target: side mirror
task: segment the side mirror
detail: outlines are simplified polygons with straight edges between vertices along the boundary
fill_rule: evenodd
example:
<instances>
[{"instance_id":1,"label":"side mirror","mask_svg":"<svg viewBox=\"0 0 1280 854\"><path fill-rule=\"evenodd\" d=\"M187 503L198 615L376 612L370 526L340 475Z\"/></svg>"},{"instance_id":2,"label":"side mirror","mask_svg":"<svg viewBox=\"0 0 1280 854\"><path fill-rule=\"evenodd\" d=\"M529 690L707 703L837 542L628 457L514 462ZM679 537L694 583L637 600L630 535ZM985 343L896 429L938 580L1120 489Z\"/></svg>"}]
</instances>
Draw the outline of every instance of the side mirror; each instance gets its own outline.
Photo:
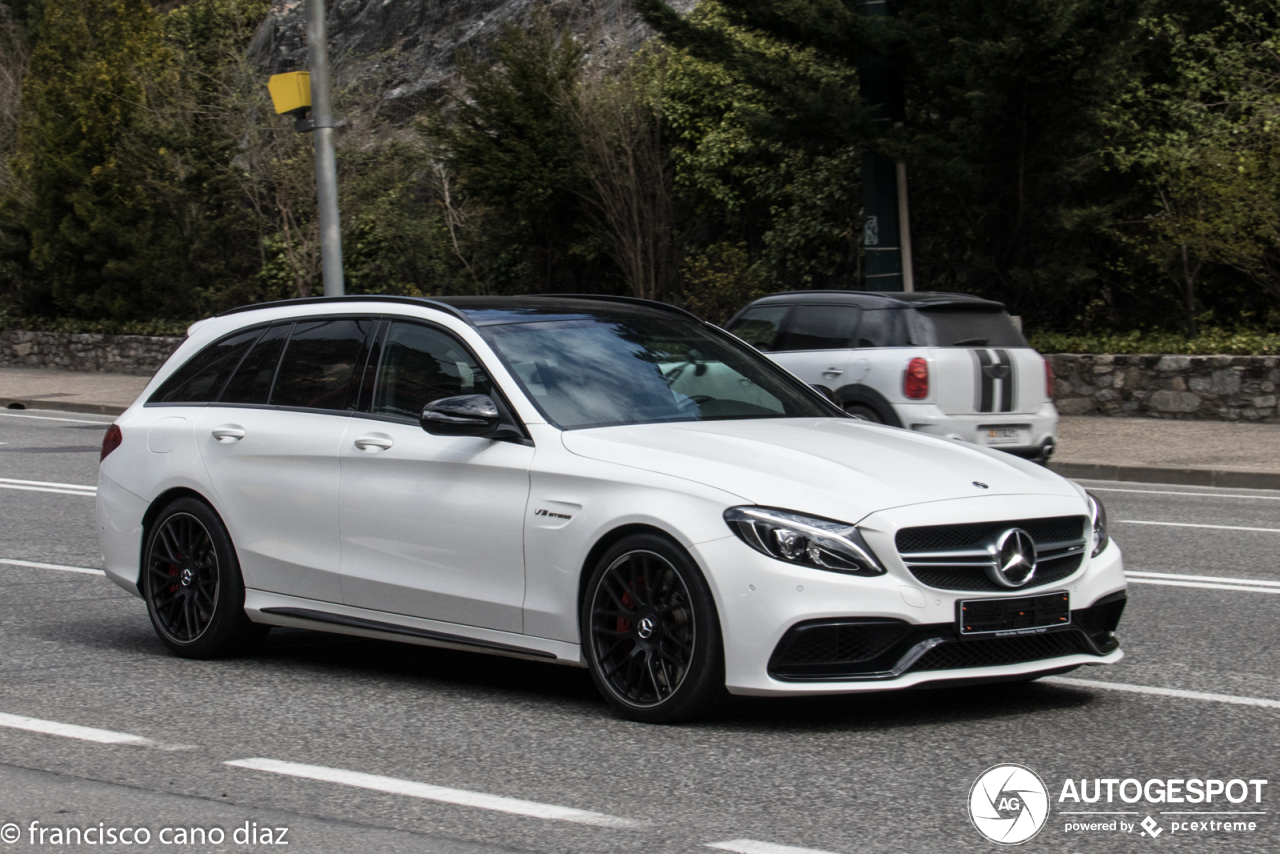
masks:
<instances>
[{"instance_id":1,"label":"side mirror","mask_svg":"<svg viewBox=\"0 0 1280 854\"><path fill-rule=\"evenodd\" d=\"M435 435L458 436L469 436L494 438L502 424L500 412L494 401L487 395L473 394L445 398L432 402L425 407L420 418L420 423L424 430Z\"/></svg>"}]
</instances>

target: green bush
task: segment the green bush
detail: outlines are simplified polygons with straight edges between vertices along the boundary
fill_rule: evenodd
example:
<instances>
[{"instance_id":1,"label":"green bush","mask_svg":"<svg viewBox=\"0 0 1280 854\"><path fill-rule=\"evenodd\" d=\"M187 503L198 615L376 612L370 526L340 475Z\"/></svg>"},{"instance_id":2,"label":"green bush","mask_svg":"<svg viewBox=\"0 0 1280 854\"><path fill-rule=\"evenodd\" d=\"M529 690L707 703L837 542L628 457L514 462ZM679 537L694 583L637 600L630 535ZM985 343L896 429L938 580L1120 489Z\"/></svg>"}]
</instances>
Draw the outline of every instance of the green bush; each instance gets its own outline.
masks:
<instances>
[{"instance_id":1,"label":"green bush","mask_svg":"<svg viewBox=\"0 0 1280 854\"><path fill-rule=\"evenodd\" d=\"M1175 333L1143 331L1086 335L1055 332L1035 332L1028 335L1031 346L1043 353L1138 354L1210 355L1217 354L1248 355L1280 355L1280 334L1251 330L1230 330L1218 328L1207 328L1194 338Z\"/></svg>"}]
</instances>

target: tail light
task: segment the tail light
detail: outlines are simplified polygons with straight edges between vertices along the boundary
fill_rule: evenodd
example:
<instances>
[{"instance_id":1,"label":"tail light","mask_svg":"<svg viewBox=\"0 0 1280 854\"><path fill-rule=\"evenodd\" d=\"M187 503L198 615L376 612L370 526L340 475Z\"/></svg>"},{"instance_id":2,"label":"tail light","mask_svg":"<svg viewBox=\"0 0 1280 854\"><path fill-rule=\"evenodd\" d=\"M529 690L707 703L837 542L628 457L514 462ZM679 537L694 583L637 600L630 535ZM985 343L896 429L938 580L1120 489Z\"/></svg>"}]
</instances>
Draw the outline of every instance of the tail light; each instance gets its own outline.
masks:
<instances>
[{"instance_id":1,"label":"tail light","mask_svg":"<svg viewBox=\"0 0 1280 854\"><path fill-rule=\"evenodd\" d=\"M112 424L105 433L103 440L100 457L100 462L122 444L122 431L116 424Z\"/></svg>"},{"instance_id":2,"label":"tail light","mask_svg":"<svg viewBox=\"0 0 1280 854\"><path fill-rule=\"evenodd\" d=\"M1044 363L1045 377L1045 393L1047 400L1053 401L1055 393L1055 374L1051 365L1048 360L1042 357Z\"/></svg>"},{"instance_id":3,"label":"tail light","mask_svg":"<svg viewBox=\"0 0 1280 854\"><path fill-rule=\"evenodd\" d=\"M929 395L929 374L927 360L921 357L915 357L910 360L904 372L903 385L904 394L908 399L921 400Z\"/></svg>"}]
</instances>

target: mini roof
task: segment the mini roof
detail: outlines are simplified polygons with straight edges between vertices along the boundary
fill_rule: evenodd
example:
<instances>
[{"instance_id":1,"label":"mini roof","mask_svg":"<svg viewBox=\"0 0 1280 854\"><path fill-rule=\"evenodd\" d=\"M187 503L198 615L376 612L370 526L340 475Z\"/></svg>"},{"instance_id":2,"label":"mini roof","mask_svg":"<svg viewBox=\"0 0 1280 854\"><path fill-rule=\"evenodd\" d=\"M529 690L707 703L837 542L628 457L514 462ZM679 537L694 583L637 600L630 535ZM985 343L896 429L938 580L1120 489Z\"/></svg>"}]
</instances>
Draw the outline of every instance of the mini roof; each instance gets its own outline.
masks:
<instances>
[{"instance_id":1,"label":"mini roof","mask_svg":"<svg viewBox=\"0 0 1280 854\"><path fill-rule=\"evenodd\" d=\"M906 293L838 290L799 290L774 293L759 299L752 304L766 303L824 302L833 303L845 303L886 308L908 306L923 308L934 306L958 306L993 309L1004 309L1002 303L966 294L942 292L918 292Z\"/></svg>"}]
</instances>

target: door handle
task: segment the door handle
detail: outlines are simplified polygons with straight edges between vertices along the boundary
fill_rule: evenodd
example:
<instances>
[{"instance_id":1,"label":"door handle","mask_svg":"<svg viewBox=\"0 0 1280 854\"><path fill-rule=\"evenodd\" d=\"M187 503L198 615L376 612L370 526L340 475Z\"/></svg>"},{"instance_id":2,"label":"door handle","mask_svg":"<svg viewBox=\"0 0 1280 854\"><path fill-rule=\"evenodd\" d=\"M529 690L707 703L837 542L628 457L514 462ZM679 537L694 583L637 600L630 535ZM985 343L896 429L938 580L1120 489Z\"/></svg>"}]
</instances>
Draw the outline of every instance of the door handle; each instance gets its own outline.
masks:
<instances>
[{"instance_id":1,"label":"door handle","mask_svg":"<svg viewBox=\"0 0 1280 854\"><path fill-rule=\"evenodd\" d=\"M395 442L389 437L375 434L357 438L354 443L357 448L363 451L386 450L391 448Z\"/></svg>"},{"instance_id":2,"label":"door handle","mask_svg":"<svg viewBox=\"0 0 1280 854\"><path fill-rule=\"evenodd\" d=\"M236 426L228 425L214 428L211 432L214 439L222 443L228 443L240 440L246 435L245 430Z\"/></svg>"},{"instance_id":3,"label":"door handle","mask_svg":"<svg viewBox=\"0 0 1280 854\"><path fill-rule=\"evenodd\" d=\"M833 377L837 377L843 374L843 370L837 368L833 366L822 372L822 376Z\"/></svg>"}]
</instances>

